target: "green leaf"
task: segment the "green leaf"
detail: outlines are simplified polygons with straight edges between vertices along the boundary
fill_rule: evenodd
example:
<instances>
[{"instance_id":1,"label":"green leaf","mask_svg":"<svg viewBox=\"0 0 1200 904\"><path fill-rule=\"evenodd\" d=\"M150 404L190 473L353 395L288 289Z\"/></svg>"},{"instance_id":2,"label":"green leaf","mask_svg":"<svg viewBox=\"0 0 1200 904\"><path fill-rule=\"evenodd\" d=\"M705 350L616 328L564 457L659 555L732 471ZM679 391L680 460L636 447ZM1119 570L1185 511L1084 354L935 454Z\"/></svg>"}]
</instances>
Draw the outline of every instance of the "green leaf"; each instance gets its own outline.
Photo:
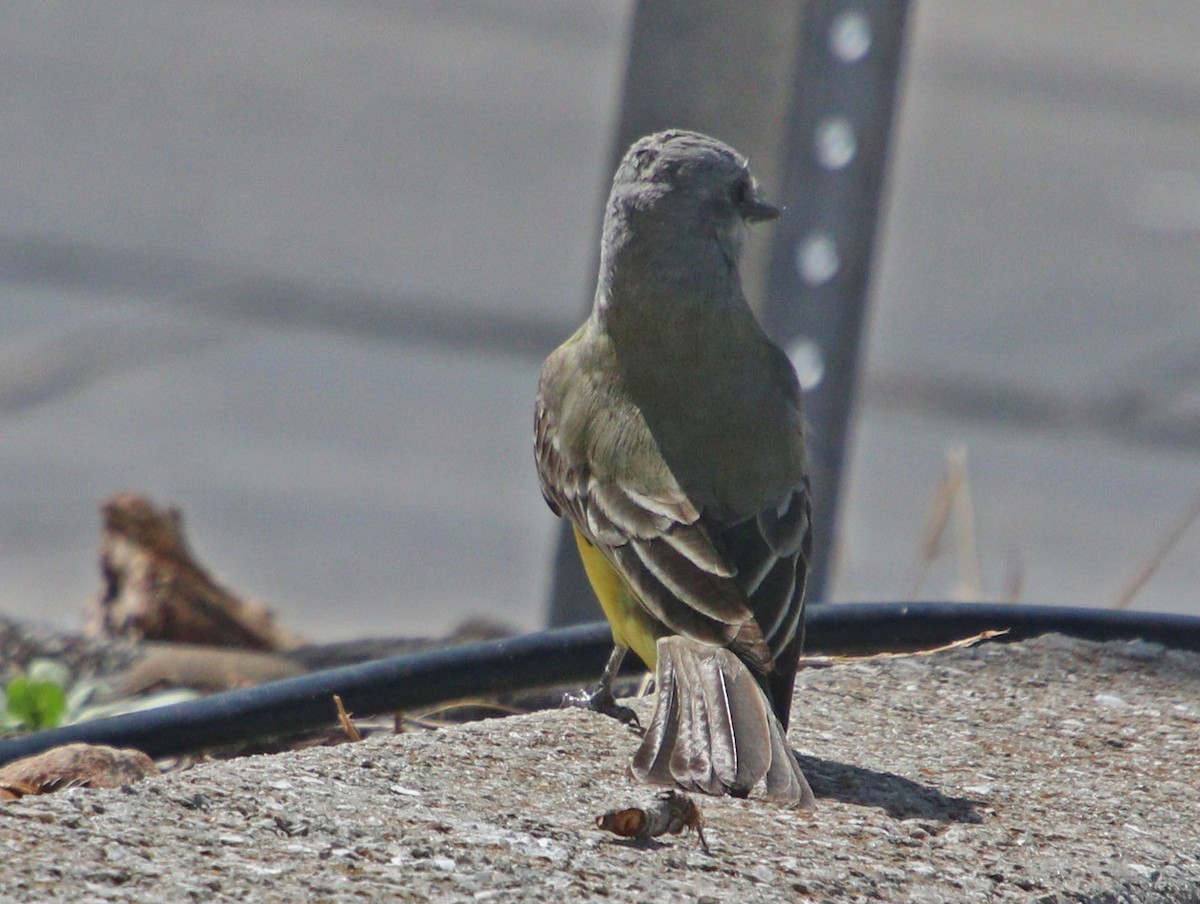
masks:
<instances>
[{"instance_id":1,"label":"green leaf","mask_svg":"<svg viewBox=\"0 0 1200 904\"><path fill-rule=\"evenodd\" d=\"M66 710L66 697L63 688L54 682L44 681L36 681L23 677L19 677L12 680L7 687L7 713L9 720L18 722L32 730L41 730L59 725Z\"/></svg>"}]
</instances>

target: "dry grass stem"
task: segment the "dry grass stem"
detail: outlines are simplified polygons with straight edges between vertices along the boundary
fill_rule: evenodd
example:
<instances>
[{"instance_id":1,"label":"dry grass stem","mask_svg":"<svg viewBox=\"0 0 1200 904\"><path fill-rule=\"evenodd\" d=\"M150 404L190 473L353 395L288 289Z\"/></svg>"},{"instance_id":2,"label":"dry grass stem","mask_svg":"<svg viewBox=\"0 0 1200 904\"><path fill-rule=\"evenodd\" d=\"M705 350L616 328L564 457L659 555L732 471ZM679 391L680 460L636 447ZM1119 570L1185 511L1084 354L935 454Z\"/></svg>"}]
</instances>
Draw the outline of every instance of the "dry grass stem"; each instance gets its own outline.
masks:
<instances>
[{"instance_id":1,"label":"dry grass stem","mask_svg":"<svg viewBox=\"0 0 1200 904\"><path fill-rule=\"evenodd\" d=\"M1019 546L1013 543L1006 561L1004 591L1004 600L1011 603L1017 603L1021 601L1026 570L1024 557Z\"/></svg>"},{"instance_id":2,"label":"dry grass stem","mask_svg":"<svg viewBox=\"0 0 1200 904\"><path fill-rule=\"evenodd\" d=\"M799 668L826 668L844 663L894 659L918 656L927 656L947 651L973 646L1007 634L1009 629L1001 630L986 630L977 634L934 647L908 651L888 652L860 655L824 655L802 656L799 661Z\"/></svg>"},{"instance_id":3,"label":"dry grass stem","mask_svg":"<svg viewBox=\"0 0 1200 904\"><path fill-rule=\"evenodd\" d=\"M958 491L963 475L962 471L953 467L948 455L941 477L934 491L925 522L925 529L919 549L918 571L912 587L911 596L915 598L921 589L932 565L940 553L943 538L951 515L953 500Z\"/></svg>"},{"instance_id":4,"label":"dry grass stem","mask_svg":"<svg viewBox=\"0 0 1200 904\"><path fill-rule=\"evenodd\" d=\"M958 445L947 452L942 475L932 496L919 549L917 571L910 594L913 598L917 597L924 585L932 566L942 551L947 530L953 520L954 540L960 578L954 596L966 600L978 600L983 596L981 567L977 539L975 509L970 488L966 448Z\"/></svg>"},{"instance_id":5,"label":"dry grass stem","mask_svg":"<svg viewBox=\"0 0 1200 904\"><path fill-rule=\"evenodd\" d=\"M977 601L983 596L981 566L977 540L976 517L970 485L966 448L961 446L952 449L948 456L948 463L960 475L953 498L953 509L955 528L956 548L960 575L959 598L968 601Z\"/></svg>"},{"instance_id":6,"label":"dry grass stem","mask_svg":"<svg viewBox=\"0 0 1200 904\"><path fill-rule=\"evenodd\" d=\"M1196 496L1173 528L1162 537L1135 571L1110 600L1109 607L1115 609L1126 609L1145 585L1156 573L1169 553L1192 525L1200 516L1200 495Z\"/></svg>"}]
</instances>

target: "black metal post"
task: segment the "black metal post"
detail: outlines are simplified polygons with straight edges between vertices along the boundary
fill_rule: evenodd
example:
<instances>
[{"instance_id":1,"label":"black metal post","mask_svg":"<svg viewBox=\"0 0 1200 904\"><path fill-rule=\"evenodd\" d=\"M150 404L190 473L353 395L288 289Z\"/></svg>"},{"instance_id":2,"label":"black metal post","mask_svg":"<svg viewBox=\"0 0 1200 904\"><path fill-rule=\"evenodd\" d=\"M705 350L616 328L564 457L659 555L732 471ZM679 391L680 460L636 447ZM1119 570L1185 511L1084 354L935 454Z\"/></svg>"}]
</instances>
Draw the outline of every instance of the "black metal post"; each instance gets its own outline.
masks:
<instances>
[{"instance_id":1,"label":"black metal post","mask_svg":"<svg viewBox=\"0 0 1200 904\"><path fill-rule=\"evenodd\" d=\"M826 600L836 547L837 509L855 391L860 336L867 306L868 280L885 176L890 129L900 81L902 41L907 9L907 0L828 0L812 4L805 20L789 125L782 198L786 211L777 226L763 313L766 328L789 354L805 389L806 416L810 426L810 469L814 494L814 565L808 580L811 601Z\"/></svg>"}]
</instances>

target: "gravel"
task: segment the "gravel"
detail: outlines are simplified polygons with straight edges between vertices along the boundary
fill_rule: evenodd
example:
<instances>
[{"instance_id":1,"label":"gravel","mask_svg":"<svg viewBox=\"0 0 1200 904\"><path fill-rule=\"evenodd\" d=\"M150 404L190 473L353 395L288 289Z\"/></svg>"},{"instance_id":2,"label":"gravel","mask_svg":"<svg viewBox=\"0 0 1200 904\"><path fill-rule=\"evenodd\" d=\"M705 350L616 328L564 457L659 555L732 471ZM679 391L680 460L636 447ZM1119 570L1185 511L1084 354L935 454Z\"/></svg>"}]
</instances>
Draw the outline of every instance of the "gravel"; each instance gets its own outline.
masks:
<instances>
[{"instance_id":1,"label":"gravel","mask_svg":"<svg viewBox=\"0 0 1200 904\"><path fill-rule=\"evenodd\" d=\"M931 655L857 661L801 672L791 737L819 800L816 813L803 814L759 801L699 798L711 855L688 833L640 843L600 832L594 819L609 809L645 804L655 791L632 782L625 769L638 739L617 722L582 711L551 711L323 748L209 763L114 790L75 789L0 805L0 899L7 901L367 900L502 901L861 901L1200 902L1200 656L1142 642L1097 644L1049 636L1018 644L989 644Z\"/></svg>"}]
</instances>

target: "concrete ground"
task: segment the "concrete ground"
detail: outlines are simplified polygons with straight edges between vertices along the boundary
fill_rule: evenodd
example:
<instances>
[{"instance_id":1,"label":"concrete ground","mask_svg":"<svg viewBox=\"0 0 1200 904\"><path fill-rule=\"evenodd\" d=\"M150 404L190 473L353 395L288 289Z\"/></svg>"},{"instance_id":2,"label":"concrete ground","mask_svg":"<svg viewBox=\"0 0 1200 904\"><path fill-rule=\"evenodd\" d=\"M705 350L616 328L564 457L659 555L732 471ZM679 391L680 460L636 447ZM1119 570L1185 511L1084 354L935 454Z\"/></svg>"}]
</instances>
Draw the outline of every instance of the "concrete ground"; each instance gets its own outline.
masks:
<instances>
[{"instance_id":1,"label":"concrete ground","mask_svg":"<svg viewBox=\"0 0 1200 904\"><path fill-rule=\"evenodd\" d=\"M583 313L616 112L629 4L519 0L466 4L100 4L72 2L6 5L0 20L0 422L0 613L72 626L97 586L98 502L118 490L139 489L183 509L196 552L235 587L276 605L287 623L318 638L442 631L468 615L491 615L528 629L542 624L555 527L535 488L529 411L540 357ZM947 449L967 448L985 595L999 597L1020 577L1022 600L1103 606L1200 490L1200 142L1200 7L1188 0L1077 5L1061 0L926 0L916 3L834 586L837 600L912 596L923 522ZM1137 608L1200 612L1200 530L1191 531L1133 603ZM916 594L952 596L962 575L951 550Z\"/></svg>"},{"instance_id":2,"label":"concrete ground","mask_svg":"<svg viewBox=\"0 0 1200 904\"><path fill-rule=\"evenodd\" d=\"M693 834L669 835L639 845L599 830L594 819L610 810L652 805L656 789L631 782L626 767L639 740L626 727L596 713L557 710L304 751L210 763L112 790L75 789L0 805L0 895L6 901L439 901L870 902L1012 902L1016 904L1182 904L1200 897L1200 822L1195 817L1197 691L1200 657L1140 641L1099 645L1050 636L1022 643L849 663L801 672L790 737L818 799L814 813L799 812L758 799L692 797L705 820L706 852Z\"/></svg>"}]
</instances>

